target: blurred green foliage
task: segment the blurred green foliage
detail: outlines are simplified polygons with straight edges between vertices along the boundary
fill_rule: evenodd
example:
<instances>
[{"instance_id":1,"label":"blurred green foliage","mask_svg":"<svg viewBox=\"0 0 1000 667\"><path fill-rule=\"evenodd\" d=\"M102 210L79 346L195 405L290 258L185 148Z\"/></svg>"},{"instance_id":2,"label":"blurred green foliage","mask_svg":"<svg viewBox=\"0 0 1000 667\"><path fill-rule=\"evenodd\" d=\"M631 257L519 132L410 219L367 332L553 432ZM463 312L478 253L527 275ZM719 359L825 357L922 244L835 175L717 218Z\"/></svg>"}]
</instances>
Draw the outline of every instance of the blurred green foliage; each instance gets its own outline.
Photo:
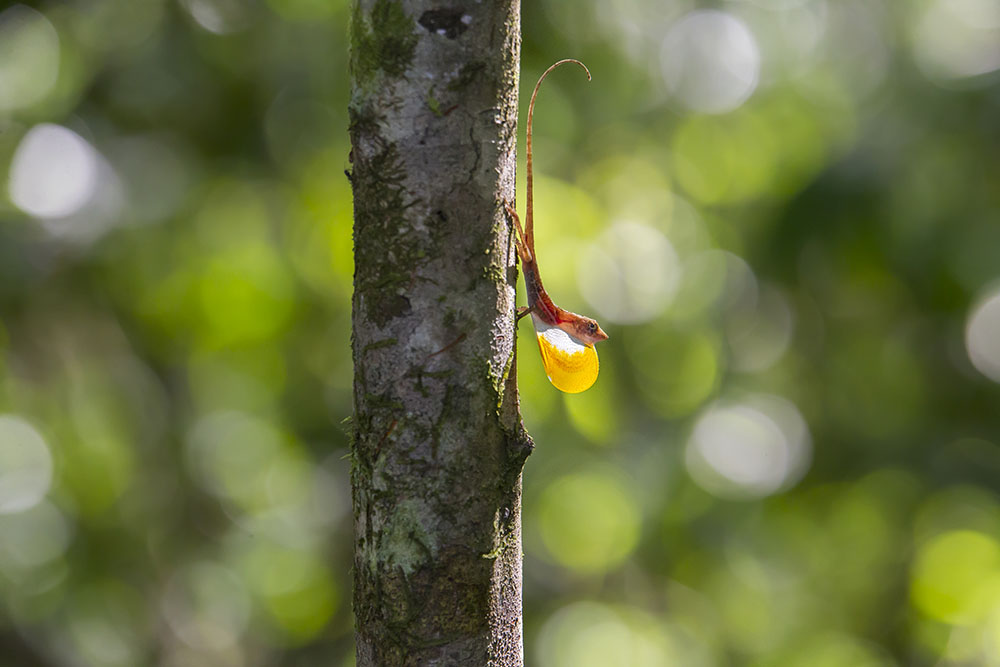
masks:
<instances>
[{"instance_id":1,"label":"blurred green foliage","mask_svg":"<svg viewBox=\"0 0 1000 667\"><path fill-rule=\"evenodd\" d=\"M919 0L911 3L817 0L730 0L705 11L692 2L548 0L523 6L523 93L549 63L566 56L586 61L594 81L559 70L540 94L535 128L537 243L549 290L563 307L597 316L612 338L600 346L603 373L588 393L562 396L544 378L527 323L520 328L522 412L538 446L524 473L526 655L528 664L580 667L615 665L1000 665L1000 186L1000 8L994 0ZM10 5L0 11L0 464L0 661L4 664L170 665L353 664L350 605L351 528L346 435L337 425L351 413L350 296L353 270L346 125L348 4L318 0L79 0Z\"/></svg>"}]
</instances>

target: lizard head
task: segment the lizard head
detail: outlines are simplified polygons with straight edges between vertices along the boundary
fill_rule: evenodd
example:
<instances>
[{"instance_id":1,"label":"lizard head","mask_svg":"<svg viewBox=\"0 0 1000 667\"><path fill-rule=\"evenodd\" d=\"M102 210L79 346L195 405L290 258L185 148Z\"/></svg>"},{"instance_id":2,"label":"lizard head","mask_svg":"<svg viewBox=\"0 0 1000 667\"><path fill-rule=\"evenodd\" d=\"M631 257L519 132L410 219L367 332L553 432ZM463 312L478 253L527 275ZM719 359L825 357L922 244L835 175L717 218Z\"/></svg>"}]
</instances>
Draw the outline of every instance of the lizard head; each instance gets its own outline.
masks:
<instances>
[{"instance_id":1,"label":"lizard head","mask_svg":"<svg viewBox=\"0 0 1000 667\"><path fill-rule=\"evenodd\" d=\"M571 313L567 313L568 319L560 324L559 326L583 342L591 345L608 339L608 335L604 332L596 321L591 318Z\"/></svg>"}]
</instances>

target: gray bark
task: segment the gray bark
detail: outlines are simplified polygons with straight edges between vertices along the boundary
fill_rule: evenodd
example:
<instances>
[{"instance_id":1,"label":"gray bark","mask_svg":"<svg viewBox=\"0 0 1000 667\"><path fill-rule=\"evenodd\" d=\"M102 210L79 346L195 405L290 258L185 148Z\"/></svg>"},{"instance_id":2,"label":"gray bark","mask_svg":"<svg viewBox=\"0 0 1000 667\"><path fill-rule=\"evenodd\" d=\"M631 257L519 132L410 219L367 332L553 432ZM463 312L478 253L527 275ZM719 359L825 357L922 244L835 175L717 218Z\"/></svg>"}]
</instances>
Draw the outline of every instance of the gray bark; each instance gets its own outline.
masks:
<instances>
[{"instance_id":1,"label":"gray bark","mask_svg":"<svg viewBox=\"0 0 1000 667\"><path fill-rule=\"evenodd\" d=\"M514 261L512 232L501 204L514 198L517 92L520 47L519 0L456 1L443 5L427 0L355 0L351 38L352 98L350 104L354 199L355 289L353 302L354 418L352 483L355 524L354 598L358 666L390 667L396 665L522 665L520 491L522 466L532 447L519 419L514 362Z\"/></svg>"}]
</instances>

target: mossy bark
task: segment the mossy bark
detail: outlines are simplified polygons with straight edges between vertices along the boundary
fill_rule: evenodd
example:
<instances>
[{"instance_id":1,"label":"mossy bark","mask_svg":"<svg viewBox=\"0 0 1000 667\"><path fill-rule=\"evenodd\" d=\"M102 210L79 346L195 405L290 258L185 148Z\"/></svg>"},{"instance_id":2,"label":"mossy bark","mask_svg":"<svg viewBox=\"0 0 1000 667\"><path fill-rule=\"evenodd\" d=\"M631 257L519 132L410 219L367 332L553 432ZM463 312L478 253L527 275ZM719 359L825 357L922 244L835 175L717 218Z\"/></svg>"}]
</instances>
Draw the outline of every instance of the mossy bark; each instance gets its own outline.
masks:
<instances>
[{"instance_id":1,"label":"mossy bark","mask_svg":"<svg viewBox=\"0 0 1000 667\"><path fill-rule=\"evenodd\" d=\"M353 493L355 524L354 606L359 667L401 665L522 666L521 591L520 474L532 446L520 423L514 367L514 260L512 231L501 204L514 196L520 0L460 1L443 6L424 0L355 0L351 38L352 96L350 107L355 217L355 289L353 305L354 392Z\"/></svg>"}]
</instances>

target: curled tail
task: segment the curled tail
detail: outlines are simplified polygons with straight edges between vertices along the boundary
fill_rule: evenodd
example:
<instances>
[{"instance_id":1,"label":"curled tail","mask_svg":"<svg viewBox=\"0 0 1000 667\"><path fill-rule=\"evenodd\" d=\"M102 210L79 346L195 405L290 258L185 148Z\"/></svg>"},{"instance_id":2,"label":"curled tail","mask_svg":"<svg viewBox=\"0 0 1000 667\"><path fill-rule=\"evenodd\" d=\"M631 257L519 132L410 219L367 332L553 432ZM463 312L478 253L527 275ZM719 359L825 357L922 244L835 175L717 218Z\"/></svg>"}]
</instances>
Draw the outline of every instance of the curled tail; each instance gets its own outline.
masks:
<instances>
[{"instance_id":1,"label":"curled tail","mask_svg":"<svg viewBox=\"0 0 1000 667\"><path fill-rule=\"evenodd\" d=\"M523 244L529 258L534 259L533 216L533 172L532 135L533 113L536 98L541 84L549 73L561 65L568 63L574 63L580 66L587 73L588 81L592 79L589 69L580 61L573 59L563 59L550 66L540 77L534 88L529 104L526 137L526 167L527 171L526 190L526 221L523 236ZM519 253L524 261L524 256L519 249Z\"/></svg>"}]
</instances>

